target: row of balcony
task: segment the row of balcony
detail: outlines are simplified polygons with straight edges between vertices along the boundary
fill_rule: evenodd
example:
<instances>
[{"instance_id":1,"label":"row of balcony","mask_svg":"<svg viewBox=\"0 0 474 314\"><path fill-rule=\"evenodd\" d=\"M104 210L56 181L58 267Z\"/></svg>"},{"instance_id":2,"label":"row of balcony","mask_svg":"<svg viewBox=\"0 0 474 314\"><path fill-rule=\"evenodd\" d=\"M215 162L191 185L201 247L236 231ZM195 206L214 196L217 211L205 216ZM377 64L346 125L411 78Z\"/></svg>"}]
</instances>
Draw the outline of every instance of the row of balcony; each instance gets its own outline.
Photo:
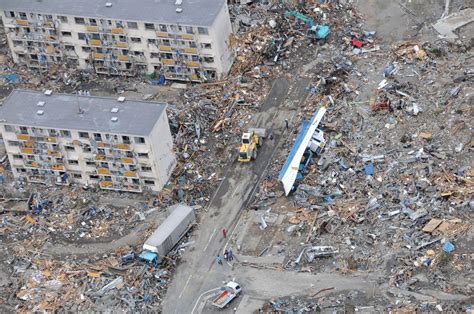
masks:
<instances>
[{"instance_id":1,"label":"row of balcony","mask_svg":"<svg viewBox=\"0 0 474 314\"><path fill-rule=\"evenodd\" d=\"M126 182L122 183L105 180L100 180L99 183L100 188L106 190L126 191L131 192L138 192L136 193L142 192L142 189L140 185Z\"/></svg>"},{"instance_id":2,"label":"row of balcony","mask_svg":"<svg viewBox=\"0 0 474 314\"><path fill-rule=\"evenodd\" d=\"M87 25L85 26L87 31L93 33L103 33L120 34L118 35L126 33L125 32L124 28L118 27L112 28L101 26L91 25Z\"/></svg>"},{"instance_id":3,"label":"row of balcony","mask_svg":"<svg viewBox=\"0 0 474 314\"><path fill-rule=\"evenodd\" d=\"M130 157L115 157L98 154L96 155L95 156L95 161L110 162L120 162L124 164L128 164L132 165L136 164L136 162L134 158Z\"/></svg>"},{"instance_id":4,"label":"row of balcony","mask_svg":"<svg viewBox=\"0 0 474 314\"><path fill-rule=\"evenodd\" d=\"M29 27L27 26L35 27L39 27L55 29L55 26L53 21L46 21L34 20L17 19L16 18L15 23L17 26Z\"/></svg>"},{"instance_id":5,"label":"row of balcony","mask_svg":"<svg viewBox=\"0 0 474 314\"><path fill-rule=\"evenodd\" d=\"M52 136L34 136L27 134L17 133L16 136L17 139L21 141L31 141L31 143L36 142L53 143L57 143L57 138Z\"/></svg>"},{"instance_id":6,"label":"row of balcony","mask_svg":"<svg viewBox=\"0 0 474 314\"><path fill-rule=\"evenodd\" d=\"M29 33L26 33L12 32L10 36L11 39L17 41L23 41L42 42L55 43L59 43L59 41L58 36L52 35L47 35L40 33L33 32Z\"/></svg>"},{"instance_id":7,"label":"row of balcony","mask_svg":"<svg viewBox=\"0 0 474 314\"><path fill-rule=\"evenodd\" d=\"M47 150L42 150L37 148L29 147L23 147L19 149L22 154L37 155L47 155L51 157L62 157L61 153L58 151L46 149Z\"/></svg>"},{"instance_id":8,"label":"row of balcony","mask_svg":"<svg viewBox=\"0 0 474 314\"><path fill-rule=\"evenodd\" d=\"M24 166L28 168L40 169L47 170L52 170L61 171L65 170L65 165L60 163L41 163L37 161L31 161L29 160L24 162Z\"/></svg>"},{"instance_id":9,"label":"row of balcony","mask_svg":"<svg viewBox=\"0 0 474 314\"><path fill-rule=\"evenodd\" d=\"M96 174L100 175L109 176L115 176L131 178L138 178L138 174L136 171L126 170L123 171L113 170L106 168L100 168L96 170Z\"/></svg>"}]
</instances>

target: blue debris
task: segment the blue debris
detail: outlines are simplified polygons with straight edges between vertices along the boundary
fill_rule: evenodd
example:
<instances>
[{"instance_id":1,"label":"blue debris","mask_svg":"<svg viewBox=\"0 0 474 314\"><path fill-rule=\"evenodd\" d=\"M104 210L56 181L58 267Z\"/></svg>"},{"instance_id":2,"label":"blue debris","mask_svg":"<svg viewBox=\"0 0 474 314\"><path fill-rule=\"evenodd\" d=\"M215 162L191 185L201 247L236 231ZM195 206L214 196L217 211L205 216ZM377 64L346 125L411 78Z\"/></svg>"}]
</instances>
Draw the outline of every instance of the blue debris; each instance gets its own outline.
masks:
<instances>
[{"instance_id":1,"label":"blue debris","mask_svg":"<svg viewBox=\"0 0 474 314\"><path fill-rule=\"evenodd\" d=\"M449 253L453 252L455 248L454 244L451 242L449 241L445 243L443 247L444 252Z\"/></svg>"},{"instance_id":2,"label":"blue debris","mask_svg":"<svg viewBox=\"0 0 474 314\"><path fill-rule=\"evenodd\" d=\"M395 64L392 63L390 64L384 69L384 74L383 72L384 77L388 77L392 75L396 72L397 68L396 68Z\"/></svg>"},{"instance_id":3,"label":"blue debris","mask_svg":"<svg viewBox=\"0 0 474 314\"><path fill-rule=\"evenodd\" d=\"M17 84L21 82L20 76L16 74L12 73L13 74L0 74L0 78L4 78L8 80L10 84Z\"/></svg>"},{"instance_id":4,"label":"blue debris","mask_svg":"<svg viewBox=\"0 0 474 314\"><path fill-rule=\"evenodd\" d=\"M365 174L368 176L373 176L374 174L374 164L372 163L370 163L365 166Z\"/></svg>"}]
</instances>

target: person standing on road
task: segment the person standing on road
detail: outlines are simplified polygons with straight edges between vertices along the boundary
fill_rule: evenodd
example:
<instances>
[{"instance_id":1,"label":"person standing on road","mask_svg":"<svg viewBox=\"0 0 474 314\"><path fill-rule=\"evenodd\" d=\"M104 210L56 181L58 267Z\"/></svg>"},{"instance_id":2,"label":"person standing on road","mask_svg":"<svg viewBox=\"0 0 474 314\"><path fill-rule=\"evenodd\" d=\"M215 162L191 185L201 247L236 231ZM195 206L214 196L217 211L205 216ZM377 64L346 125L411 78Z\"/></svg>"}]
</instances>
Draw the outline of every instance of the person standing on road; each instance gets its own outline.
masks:
<instances>
[{"instance_id":1,"label":"person standing on road","mask_svg":"<svg viewBox=\"0 0 474 314\"><path fill-rule=\"evenodd\" d=\"M216 260L218 264L222 265L222 261L220 256L219 253L216 257Z\"/></svg>"},{"instance_id":2,"label":"person standing on road","mask_svg":"<svg viewBox=\"0 0 474 314\"><path fill-rule=\"evenodd\" d=\"M226 250L225 249L224 255L224 259L225 261L229 261L228 251Z\"/></svg>"},{"instance_id":3,"label":"person standing on road","mask_svg":"<svg viewBox=\"0 0 474 314\"><path fill-rule=\"evenodd\" d=\"M228 254L228 260L231 261L233 260L233 255L232 250L230 247L227 252Z\"/></svg>"},{"instance_id":4,"label":"person standing on road","mask_svg":"<svg viewBox=\"0 0 474 314\"><path fill-rule=\"evenodd\" d=\"M285 119L285 128L288 129L289 127L289 123L288 119Z\"/></svg>"},{"instance_id":5,"label":"person standing on road","mask_svg":"<svg viewBox=\"0 0 474 314\"><path fill-rule=\"evenodd\" d=\"M223 236L225 239L227 236L227 231L224 227L222 230Z\"/></svg>"}]
</instances>

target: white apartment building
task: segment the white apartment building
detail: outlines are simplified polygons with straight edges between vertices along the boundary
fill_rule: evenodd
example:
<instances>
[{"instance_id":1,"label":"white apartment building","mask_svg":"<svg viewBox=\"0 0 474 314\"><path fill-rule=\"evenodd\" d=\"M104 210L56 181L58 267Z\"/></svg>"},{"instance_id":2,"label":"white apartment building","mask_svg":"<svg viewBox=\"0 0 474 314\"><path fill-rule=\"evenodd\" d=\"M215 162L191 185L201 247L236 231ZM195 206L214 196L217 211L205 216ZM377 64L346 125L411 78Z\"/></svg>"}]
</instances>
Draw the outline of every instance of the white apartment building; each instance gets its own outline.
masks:
<instances>
[{"instance_id":1,"label":"white apartment building","mask_svg":"<svg viewBox=\"0 0 474 314\"><path fill-rule=\"evenodd\" d=\"M139 192L146 190L160 191L167 182L176 164L173 149L173 144L167 117L165 104L129 100L122 97L117 99L111 98L58 94L48 91L44 92L21 90L14 90L0 107L0 128L14 177L24 177L30 182L61 185L73 182L92 185L108 190Z\"/></svg>"},{"instance_id":2,"label":"white apartment building","mask_svg":"<svg viewBox=\"0 0 474 314\"><path fill-rule=\"evenodd\" d=\"M110 75L134 75L140 73L149 73L164 74L167 79L198 82L220 79L229 73L234 57L230 44L232 32L229 14L226 0L33 0L0 0L0 16L3 21L9 44L14 61L35 68L43 69L59 63Z\"/></svg>"}]
</instances>

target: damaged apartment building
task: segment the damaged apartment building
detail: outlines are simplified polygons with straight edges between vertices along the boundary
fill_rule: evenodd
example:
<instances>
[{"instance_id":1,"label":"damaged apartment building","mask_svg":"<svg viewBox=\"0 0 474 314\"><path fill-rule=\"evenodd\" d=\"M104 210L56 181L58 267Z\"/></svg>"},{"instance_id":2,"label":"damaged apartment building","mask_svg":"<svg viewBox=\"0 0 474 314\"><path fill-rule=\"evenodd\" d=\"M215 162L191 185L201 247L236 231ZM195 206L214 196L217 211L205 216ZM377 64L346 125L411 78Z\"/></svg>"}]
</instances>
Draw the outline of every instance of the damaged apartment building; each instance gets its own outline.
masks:
<instances>
[{"instance_id":1,"label":"damaged apartment building","mask_svg":"<svg viewBox=\"0 0 474 314\"><path fill-rule=\"evenodd\" d=\"M139 2L131 0L43 0L39 1L23 0L0 0L1 15L13 59L17 63L24 64L31 68L46 69L55 64L64 64L70 67L92 70L98 73L111 75L164 74L166 79L197 82L219 79L225 76L231 68L234 57L230 44L232 33L231 24L226 0L140 0Z\"/></svg>"},{"instance_id":2,"label":"damaged apartment building","mask_svg":"<svg viewBox=\"0 0 474 314\"><path fill-rule=\"evenodd\" d=\"M24 177L30 182L65 185L71 182L99 187L105 190L140 192L147 190L160 191L167 182L176 164L173 148L173 143L166 112L166 104L127 100L123 97L112 98L59 94L55 94L50 91L42 92L22 90L14 90L0 108L0 128L14 177Z\"/></svg>"}]
</instances>

